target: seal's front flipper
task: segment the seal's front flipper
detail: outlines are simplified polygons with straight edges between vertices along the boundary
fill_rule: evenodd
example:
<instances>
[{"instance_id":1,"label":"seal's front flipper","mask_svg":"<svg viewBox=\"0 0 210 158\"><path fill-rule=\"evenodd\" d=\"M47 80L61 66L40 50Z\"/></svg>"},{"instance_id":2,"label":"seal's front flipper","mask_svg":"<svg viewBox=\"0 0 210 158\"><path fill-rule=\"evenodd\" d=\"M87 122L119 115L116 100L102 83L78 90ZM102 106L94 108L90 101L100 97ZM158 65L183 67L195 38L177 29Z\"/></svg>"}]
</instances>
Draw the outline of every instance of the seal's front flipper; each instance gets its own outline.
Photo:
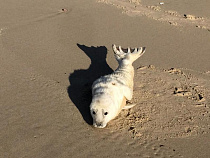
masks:
<instances>
[{"instance_id":1,"label":"seal's front flipper","mask_svg":"<svg viewBox=\"0 0 210 158\"><path fill-rule=\"evenodd\" d=\"M132 89L126 86L123 86L123 91L124 97L125 97L127 101L126 100L126 105L121 109L129 109L135 106L137 104L134 104L128 101L132 99L133 91Z\"/></svg>"},{"instance_id":2,"label":"seal's front flipper","mask_svg":"<svg viewBox=\"0 0 210 158\"><path fill-rule=\"evenodd\" d=\"M123 85L122 87L121 85L122 91L120 91L124 93L123 94L126 99L127 100L131 100L132 99L133 91L132 89L127 86Z\"/></svg>"},{"instance_id":3,"label":"seal's front flipper","mask_svg":"<svg viewBox=\"0 0 210 158\"><path fill-rule=\"evenodd\" d=\"M124 110L129 109L135 106L137 104L125 104L127 105L122 108Z\"/></svg>"}]
</instances>

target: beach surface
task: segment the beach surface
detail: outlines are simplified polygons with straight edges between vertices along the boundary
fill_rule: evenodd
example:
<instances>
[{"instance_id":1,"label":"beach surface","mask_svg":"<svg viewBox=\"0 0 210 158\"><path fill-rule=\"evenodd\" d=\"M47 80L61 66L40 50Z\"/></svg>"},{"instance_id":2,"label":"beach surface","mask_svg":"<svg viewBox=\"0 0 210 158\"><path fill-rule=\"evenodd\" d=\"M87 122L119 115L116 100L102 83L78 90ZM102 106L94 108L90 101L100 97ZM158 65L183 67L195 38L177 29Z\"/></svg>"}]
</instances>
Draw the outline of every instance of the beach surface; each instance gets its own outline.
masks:
<instances>
[{"instance_id":1,"label":"beach surface","mask_svg":"<svg viewBox=\"0 0 210 158\"><path fill-rule=\"evenodd\" d=\"M35 1L31 0L7 1L0 0L0 55L0 158L40 158L57 157L61 158L78 157L139 157L143 158L160 157L207 158L210 154L210 43L210 13L209 8L210 2L194 0L164 0L160 1L152 0L75 0ZM118 67L112 51L112 44L120 45L124 48L146 46L146 53L134 63L135 70L133 102L137 105L129 110L124 110L102 130L92 127L92 120L89 110L89 106L91 99L91 85L94 80L103 75L110 73Z\"/></svg>"}]
</instances>

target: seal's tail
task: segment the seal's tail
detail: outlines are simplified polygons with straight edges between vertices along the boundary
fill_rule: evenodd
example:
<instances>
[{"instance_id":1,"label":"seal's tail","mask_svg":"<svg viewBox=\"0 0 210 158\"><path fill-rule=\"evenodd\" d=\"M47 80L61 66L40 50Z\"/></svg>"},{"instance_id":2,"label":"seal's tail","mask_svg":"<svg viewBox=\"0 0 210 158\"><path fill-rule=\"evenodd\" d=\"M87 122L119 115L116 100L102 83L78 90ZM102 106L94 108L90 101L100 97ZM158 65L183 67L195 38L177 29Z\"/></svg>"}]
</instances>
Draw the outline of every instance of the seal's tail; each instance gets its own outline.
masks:
<instances>
[{"instance_id":1,"label":"seal's tail","mask_svg":"<svg viewBox=\"0 0 210 158\"><path fill-rule=\"evenodd\" d=\"M113 49L115 57L119 64L124 61L127 63L130 63L131 64L141 56L143 55L146 49L145 47L141 47L132 49L128 47L129 48L125 49L121 48L121 46L117 47L116 45L111 46L113 47ZM127 60L124 60L125 59Z\"/></svg>"}]
</instances>

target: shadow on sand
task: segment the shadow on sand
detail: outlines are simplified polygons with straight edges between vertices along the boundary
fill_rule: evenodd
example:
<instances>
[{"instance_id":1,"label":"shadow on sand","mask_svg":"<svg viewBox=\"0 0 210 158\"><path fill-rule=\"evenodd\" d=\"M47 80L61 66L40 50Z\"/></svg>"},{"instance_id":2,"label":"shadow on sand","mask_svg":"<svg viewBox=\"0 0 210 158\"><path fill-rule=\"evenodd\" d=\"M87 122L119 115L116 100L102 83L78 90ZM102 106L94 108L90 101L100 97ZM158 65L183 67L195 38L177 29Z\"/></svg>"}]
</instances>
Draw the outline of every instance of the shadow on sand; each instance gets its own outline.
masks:
<instances>
[{"instance_id":1,"label":"shadow on sand","mask_svg":"<svg viewBox=\"0 0 210 158\"><path fill-rule=\"evenodd\" d=\"M105 46L93 47L94 46L89 47L84 45L77 44L78 47L91 59L91 63L88 69L79 69L70 74L69 79L70 85L68 88L68 94L72 102L73 102L80 112L83 118L88 124L92 124L92 118L90 114L89 105L90 105L92 96L91 95L91 87L93 82L98 78L104 75L112 73L113 71L109 66L106 61L107 49Z\"/></svg>"}]
</instances>

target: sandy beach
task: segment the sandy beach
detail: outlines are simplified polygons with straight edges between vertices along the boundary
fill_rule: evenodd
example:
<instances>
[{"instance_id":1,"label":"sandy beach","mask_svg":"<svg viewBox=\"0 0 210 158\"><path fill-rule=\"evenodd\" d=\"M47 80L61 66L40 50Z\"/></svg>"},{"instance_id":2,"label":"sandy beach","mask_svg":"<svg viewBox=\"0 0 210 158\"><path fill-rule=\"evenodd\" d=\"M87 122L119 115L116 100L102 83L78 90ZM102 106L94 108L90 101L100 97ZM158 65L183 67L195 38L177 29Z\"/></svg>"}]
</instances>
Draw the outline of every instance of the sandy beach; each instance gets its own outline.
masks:
<instances>
[{"instance_id":1,"label":"sandy beach","mask_svg":"<svg viewBox=\"0 0 210 158\"><path fill-rule=\"evenodd\" d=\"M82 157L129 157L152 158L160 157L207 158L210 154L210 43L210 13L209 8L210 2L194 0L164 0L160 1L152 0L78 0L44 1L20 0L15 2L10 0L6 1L0 0L0 55L0 158L44 158L53 157L57 158ZM135 70L133 102L137 105L129 110L124 110L103 129L93 128L89 108L91 97L91 86L94 80L103 75L113 72L118 66L112 51L112 44L120 45L125 48L146 46L146 53L134 63Z\"/></svg>"}]
</instances>

